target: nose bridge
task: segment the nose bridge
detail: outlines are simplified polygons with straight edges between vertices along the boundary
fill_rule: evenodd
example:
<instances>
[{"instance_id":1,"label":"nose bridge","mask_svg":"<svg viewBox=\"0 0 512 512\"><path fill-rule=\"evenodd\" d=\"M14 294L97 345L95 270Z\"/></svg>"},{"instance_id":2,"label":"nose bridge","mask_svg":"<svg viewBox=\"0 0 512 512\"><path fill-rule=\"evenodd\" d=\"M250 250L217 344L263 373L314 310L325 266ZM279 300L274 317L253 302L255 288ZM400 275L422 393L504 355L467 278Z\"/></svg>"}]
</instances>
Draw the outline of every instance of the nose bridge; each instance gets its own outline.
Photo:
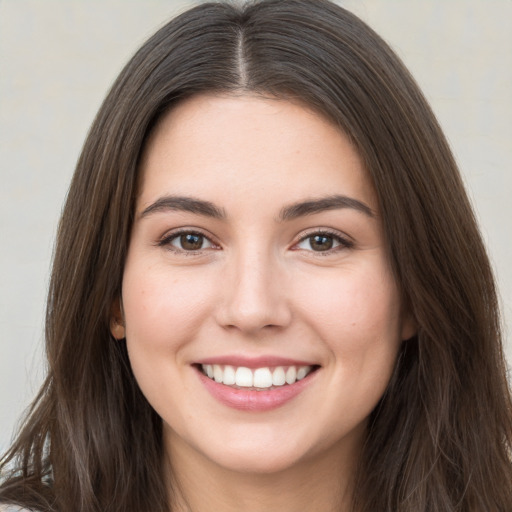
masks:
<instances>
[{"instance_id":1,"label":"nose bridge","mask_svg":"<svg viewBox=\"0 0 512 512\"><path fill-rule=\"evenodd\" d=\"M222 321L225 326L231 326L246 332L253 332L265 327L286 325L289 320L289 313L283 286L283 275L280 271L278 258L268 248L256 247L252 244L247 244L238 250L229 263L230 267L226 275Z\"/></svg>"}]
</instances>

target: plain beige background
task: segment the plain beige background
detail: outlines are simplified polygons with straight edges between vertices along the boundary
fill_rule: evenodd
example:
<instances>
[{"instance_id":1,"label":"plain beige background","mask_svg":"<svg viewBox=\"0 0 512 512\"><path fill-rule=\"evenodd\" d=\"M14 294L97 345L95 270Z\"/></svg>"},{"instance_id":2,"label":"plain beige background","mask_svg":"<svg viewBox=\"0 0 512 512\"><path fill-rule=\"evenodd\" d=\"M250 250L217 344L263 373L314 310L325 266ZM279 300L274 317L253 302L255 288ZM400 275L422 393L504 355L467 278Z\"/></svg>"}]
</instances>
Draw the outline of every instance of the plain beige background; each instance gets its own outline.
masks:
<instances>
[{"instance_id":1,"label":"plain beige background","mask_svg":"<svg viewBox=\"0 0 512 512\"><path fill-rule=\"evenodd\" d=\"M18 417L38 389L44 374L42 339L45 297L55 228L73 169L88 128L107 90L122 66L140 44L157 28L192 2L165 0L0 0L0 395L0 451L7 447ZM512 324L512 169L512 0L347 0L339 2L363 18L392 45L412 71L433 107L451 143L467 184L498 276L505 316L509 329ZM510 361L512 355L511 341L507 335L507 349Z\"/></svg>"}]
</instances>

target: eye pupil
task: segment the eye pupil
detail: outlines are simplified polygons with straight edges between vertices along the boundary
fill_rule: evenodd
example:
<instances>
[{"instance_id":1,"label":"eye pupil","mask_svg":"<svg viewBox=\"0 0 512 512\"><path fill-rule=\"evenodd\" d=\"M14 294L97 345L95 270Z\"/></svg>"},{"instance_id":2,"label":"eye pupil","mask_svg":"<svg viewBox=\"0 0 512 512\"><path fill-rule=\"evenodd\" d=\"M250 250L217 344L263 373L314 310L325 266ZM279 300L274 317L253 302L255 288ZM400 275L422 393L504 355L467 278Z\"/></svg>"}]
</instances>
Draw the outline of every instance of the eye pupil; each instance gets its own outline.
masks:
<instances>
[{"instance_id":1,"label":"eye pupil","mask_svg":"<svg viewBox=\"0 0 512 512\"><path fill-rule=\"evenodd\" d=\"M333 238L329 236L321 235L315 235L310 238L310 244L312 249L316 251L327 251L333 247Z\"/></svg>"},{"instance_id":2,"label":"eye pupil","mask_svg":"<svg viewBox=\"0 0 512 512\"><path fill-rule=\"evenodd\" d=\"M198 234L188 233L180 236L180 242L183 249L188 250L198 250L202 248L203 242L203 236Z\"/></svg>"}]
</instances>

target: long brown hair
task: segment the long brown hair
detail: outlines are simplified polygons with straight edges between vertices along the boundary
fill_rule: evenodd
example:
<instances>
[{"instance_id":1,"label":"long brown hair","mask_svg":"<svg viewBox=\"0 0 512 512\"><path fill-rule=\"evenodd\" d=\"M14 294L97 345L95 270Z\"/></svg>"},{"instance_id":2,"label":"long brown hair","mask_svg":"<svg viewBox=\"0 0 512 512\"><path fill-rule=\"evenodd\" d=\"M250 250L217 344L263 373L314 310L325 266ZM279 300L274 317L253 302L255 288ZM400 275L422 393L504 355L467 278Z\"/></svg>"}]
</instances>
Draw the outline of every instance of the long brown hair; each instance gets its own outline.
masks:
<instances>
[{"instance_id":1,"label":"long brown hair","mask_svg":"<svg viewBox=\"0 0 512 512\"><path fill-rule=\"evenodd\" d=\"M125 67L102 105L86 141L73 178L59 228L48 301L46 325L48 376L15 442L2 461L1 471L11 471L0 487L0 499L45 511L110 512L170 511L162 470L161 420L143 397L132 375L124 343L112 339L109 328L112 303L119 296L137 186L138 159L150 131L160 117L182 99L203 92L247 92L301 100L337 124L352 139L372 179L378 195L392 267L405 304L417 321L417 336L404 342L388 390L371 416L355 492L354 510L359 512L512 511L511 402L505 373L494 280L478 229L451 152L431 110L405 67L380 37L354 15L326 0L266 0L239 6L223 3L201 4L173 20L149 39Z\"/></svg>"}]
</instances>

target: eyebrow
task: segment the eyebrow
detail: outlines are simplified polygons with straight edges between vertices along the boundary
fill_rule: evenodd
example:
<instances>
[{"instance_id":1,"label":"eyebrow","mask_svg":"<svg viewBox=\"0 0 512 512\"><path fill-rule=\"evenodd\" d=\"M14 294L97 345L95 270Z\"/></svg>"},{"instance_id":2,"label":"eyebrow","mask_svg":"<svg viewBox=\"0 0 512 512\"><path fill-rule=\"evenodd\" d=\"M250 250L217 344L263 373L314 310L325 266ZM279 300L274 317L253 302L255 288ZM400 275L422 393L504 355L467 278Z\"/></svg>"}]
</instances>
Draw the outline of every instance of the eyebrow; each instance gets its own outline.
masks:
<instances>
[{"instance_id":1,"label":"eyebrow","mask_svg":"<svg viewBox=\"0 0 512 512\"><path fill-rule=\"evenodd\" d=\"M179 211L184 211L200 215L217 219L222 219L226 217L224 210L219 208L210 202L195 198L183 196L162 196L142 211L139 218L143 218L150 214L157 212L162 212L170 210Z\"/></svg>"},{"instance_id":2,"label":"eyebrow","mask_svg":"<svg viewBox=\"0 0 512 512\"><path fill-rule=\"evenodd\" d=\"M318 213L329 210L348 208L353 209L366 215L372 218L376 216L371 208L363 202L347 196L339 195L333 195L321 198L298 202L284 207L280 212L278 219L280 222L292 220L301 217ZM143 210L140 215L141 219L153 213L160 212L164 212L169 210L176 211L184 211L203 216L219 219L226 219L225 211L208 201L186 196L172 196L170 195L161 197Z\"/></svg>"},{"instance_id":3,"label":"eyebrow","mask_svg":"<svg viewBox=\"0 0 512 512\"><path fill-rule=\"evenodd\" d=\"M364 214L369 217L374 218L376 213L365 203L356 199L342 195L332 195L332 196L295 203L284 207L279 214L279 221L288 221L300 217L314 214L329 210L348 208L353 209Z\"/></svg>"}]
</instances>

